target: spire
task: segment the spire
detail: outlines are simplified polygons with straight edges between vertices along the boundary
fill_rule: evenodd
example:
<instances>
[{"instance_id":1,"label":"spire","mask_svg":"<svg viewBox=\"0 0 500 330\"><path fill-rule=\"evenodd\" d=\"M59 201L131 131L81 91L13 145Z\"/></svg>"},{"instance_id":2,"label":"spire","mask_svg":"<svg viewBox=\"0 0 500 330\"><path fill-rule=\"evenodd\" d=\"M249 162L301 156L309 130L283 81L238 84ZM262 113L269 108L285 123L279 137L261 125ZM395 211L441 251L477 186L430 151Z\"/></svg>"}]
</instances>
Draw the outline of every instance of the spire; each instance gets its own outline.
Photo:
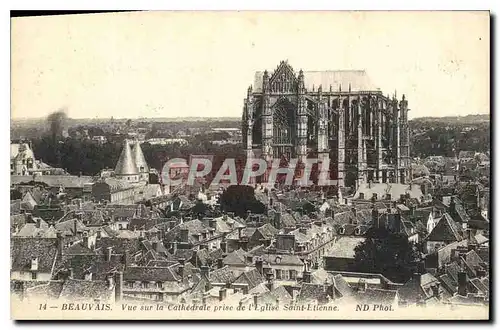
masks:
<instances>
[{"instance_id":1,"label":"spire","mask_svg":"<svg viewBox=\"0 0 500 330\"><path fill-rule=\"evenodd\" d=\"M349 87L348 88L349 92L351 92L351 83L349 83Z\"/></svg>"},{"instance_id":2,"label":"spire","mask_svg":"<svg viewBox=\"0 0 500 330\"><path fill-rule=\"evenodd\" d=\"M146 161L141 148L140 145L140 141L136 140L133 147L132 152L133 160L139 172L144 173L149 172L149 169Z\"/></svg>"},{"instance_id":3,"label":"spire","mask_svg":"<svg viewBox=\"0 0 500 330\"><path fill-rule=\"evenodd\" d=\"M128 140L125 140L121 155L120 155L119 159L115 168L115 175L121 176L132 175L137 175L138 171L133 158L131 150L129 145Z\"/></svg>"}]
</instances>

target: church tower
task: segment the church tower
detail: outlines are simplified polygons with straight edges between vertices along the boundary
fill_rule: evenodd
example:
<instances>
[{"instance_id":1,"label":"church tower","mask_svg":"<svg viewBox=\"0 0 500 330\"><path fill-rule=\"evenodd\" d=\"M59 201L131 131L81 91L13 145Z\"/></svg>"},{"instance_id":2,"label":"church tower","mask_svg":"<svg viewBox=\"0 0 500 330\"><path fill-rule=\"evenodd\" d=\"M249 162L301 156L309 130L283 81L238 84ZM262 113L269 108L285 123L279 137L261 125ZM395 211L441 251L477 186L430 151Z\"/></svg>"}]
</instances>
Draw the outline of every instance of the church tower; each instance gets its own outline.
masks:
<instances>
[{"instance_id":1,"label":"church tower","mask_svg":"<svg viewBox=\"0 0 500 330\"><path fill-rule=\"evenodd\" d=\"M129 145L128 140L124 140L124 145L122 151L115 168L115 176L119 179L129 182L138 182L139 178L139 172L134 160L131 149Z\"/></svg>"}]
</instances>

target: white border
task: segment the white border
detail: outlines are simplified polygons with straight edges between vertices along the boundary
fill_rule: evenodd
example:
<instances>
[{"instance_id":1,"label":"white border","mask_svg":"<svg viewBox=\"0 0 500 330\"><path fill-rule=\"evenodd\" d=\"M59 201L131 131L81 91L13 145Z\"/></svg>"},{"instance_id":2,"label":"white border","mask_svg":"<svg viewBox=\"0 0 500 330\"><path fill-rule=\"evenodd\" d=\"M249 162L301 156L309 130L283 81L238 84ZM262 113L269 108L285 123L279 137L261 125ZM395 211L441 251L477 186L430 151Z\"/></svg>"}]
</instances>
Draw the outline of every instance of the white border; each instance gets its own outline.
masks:
<instances>
[{"instance_id":1,"label":"white border","mask_svg":"<svg viewBox=\"0 0 500 330\"><path fill-rule=\"evenodd\" d=\"M474 0L451 0L447 1L425 0L411 2L407 1L385 0L374 1L370 0L346 1L338 2L314 0L303 1L293 0L284 1L256 0L249 1L237 0L223 0L209 2L205 0L175 0L164 3L157 1L145 1L115 0L103 2L98 0L77 1L58 1L47 0L43 1L2 1L0 5L2 9L2 28L0 34L4 46L1 54L2 64L2 86L1 101L5 108L5 119L0 121L2 134L8 135L10 130L10 56L10 19L8 11L13 9L20 10L36 9L53 10L64 8L66 10L199 10L489 10L496 14L499 1ZM4 216L2 259L0 263L3 267L1 282L3 303L2 314L2 320L10 319L9 296L9 281L8 266L10 258L9 231L6 223L9 215L8 192L6 188L2 192L2 201ZM9 147L7 144L10 137L4 136L1 141L2 154L7 155ZM189 328L194 324L155 324L159 327L176 327ZM7 160L0 170L4 182L9 182L7 167ZM425 324L426 328L450 326L455 328L455 324ZM294 326L290 324L260 324L256 326L265 327L270 326L275 327ZM418 324L399 324L395 323L388 326L420 327L425 326ZM211 324L207 326L233 326L244 327L244 324ZM332 327L338 327L346 324L318 324L315 326ZM92 328L99 329L104 328L104 324L91 324ZM373 324L351 324L355 327L369 326L373 328ZM495 259L492 263L498 266L498 253L494 253ZM17 325L11 322L7 326L10 330ZM38 324L36 326L54 326L54 324ZM500 145L494 133L495 146ZM493 93L500 95L497 85ZM124 326L108 323L105 327L114 326ZM498 223L494 235L498 238ZM62 324L58 326L71 327L74 325ZM374 324L379 327L384 327L388 324ZM200 325L204 328L208 325L199 323L193 326ZM493 42L499 38L495 34ZM499 270L495 268L495 274L499 274ZM498 116L492 125L497 124ZM498 205L497 195L494 202ZM143 326L136 324L129 324L133 326ZM491 104L493 110L496 104ZM495 171L497 168L495 161Z\"/></svg>"}]
</instances>

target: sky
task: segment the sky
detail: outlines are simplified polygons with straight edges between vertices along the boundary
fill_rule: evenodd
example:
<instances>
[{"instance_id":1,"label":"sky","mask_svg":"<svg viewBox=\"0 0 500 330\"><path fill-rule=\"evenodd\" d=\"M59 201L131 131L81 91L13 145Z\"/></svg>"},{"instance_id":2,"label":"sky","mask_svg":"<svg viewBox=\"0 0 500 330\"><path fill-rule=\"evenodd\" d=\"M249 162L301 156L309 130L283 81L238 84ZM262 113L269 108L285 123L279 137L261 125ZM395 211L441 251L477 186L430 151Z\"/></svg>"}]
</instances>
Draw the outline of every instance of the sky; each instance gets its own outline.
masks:
<instances>
[{"instance_id":1,"label":"sky","mask_svg":"<svg viewBox=\"0 0 500 330\"><path fill-rule=\"evenodd\" d=\"M375 84L386 94L406 95L410 110L409 117L488 114L490 97L490 32L488 12L206 12L164 12L160 11L15 18L11 22L11 115L12 119L43 117L62 108L72 118L205 117L241 117L247 87L252 84L255 71L274 70L281 60L287 60L295 71L340 70L344 69L365 70Z\"/></svg>"}]
</instances>

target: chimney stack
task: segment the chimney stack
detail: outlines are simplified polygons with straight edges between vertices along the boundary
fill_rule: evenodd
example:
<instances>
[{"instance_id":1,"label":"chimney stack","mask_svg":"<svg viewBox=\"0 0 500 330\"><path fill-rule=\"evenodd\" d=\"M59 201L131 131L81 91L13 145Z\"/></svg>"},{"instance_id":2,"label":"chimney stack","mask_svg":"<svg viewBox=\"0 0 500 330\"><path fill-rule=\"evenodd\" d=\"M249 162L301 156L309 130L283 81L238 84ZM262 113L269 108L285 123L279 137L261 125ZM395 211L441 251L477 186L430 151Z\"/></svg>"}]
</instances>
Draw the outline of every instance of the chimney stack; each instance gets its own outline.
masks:
<instances>
[{"instance_id":1,"label":"chimney stack","mask_svg":"<svg viewBox=\"0 0 500 330\"><path fill-rule=\"evenodd\" d=\"M57 232L57 241L58 253L58 257L61 257L63 253L64 242L63 237L61 232Z\"/></svg>"},{"instance_id":2,"label":"chimney stack","mask_svg":"<svg viewBox=\"0 0 500 330\"><path fill-rule=\"evenodd\" d=\"M111 260L113 247L107 247L106 260L106 261L110 262Z\"/></svg>"},{"instance_id":3,"label":"chimney stack","mask_svg":"<svg viewBox=\"0 0 500 330\"><path fill-rule=\"evenodd\" d=\"M259 273L262 274L263 274L263 260L260 256L259 258L257 258L255 262L255 266Z\"/></svg>"},{"instance_id":4,"label":"chimney stack","mask_svg":"<svg viewBox=\"0 0 500 330\"><path fill-rule=\"evenodd\" d=\"M266 285L269 291L273 291L274 287L273 277L273 273L271 271L266 274L267 285L266 283Z\"/></svg>"},{"instance_id":5,"label":"chimney stack","mask_svg":"<svg viewBox=\"0 0 500 330\"><path fill-rule=\"evenodd\" d=\"M123 262L125 266L125 268L129 267L129 261L130 263L129 258L130 260L129 252L130 251L126 250L123 255Z\"/></svg>"},{"instance_id":6,"label":"chimney stack","mask_svg":"<svg viewBox=\"0 0 500 330\"><path fill-rule=\"evenodd\" d=\"M185 268L184 266L184 262L180 263L180 264L178 268L178 275L180 276L181 280L184 280L185 273L184 268Z\"/></svg>"},{"instance_id":7,"label":"chimney stack","mask_svg":"<svg viewBox=\"0 0 500 330\"><path fill-rule=\"evenodd\" d=\"M227 252L227 240L226 242L225 238L222 238L220 245L220 248L224 254L225 253Z\"/></svg>"},{"instance_id":8,"label":"chimney stack","mask_svg":"<svg viewBox=\"0 0 500 330\"><path fill-rule=\"evenodd\" d=\"M224 266L223 262L223 258L218 258L217 261L217 265L218 269L223 268Z\"/></svg>"},{"instance_id":9,"label":"chimney stack","mask_svg":"<svg viewBox=\"0 0 500 330\"><path fill-rule=\"evenodd\" d=\"M108 290L112 290L113 288L113 277L112 275L108 275L107 277L106 275L106 281L108 286Z\"/></svg>"},{"instance_id":10,"label":"chimney stack","mask_svg":"<svg viewBox=\"0 0 500 330\"><path fill-rule=\"evenodd\" d=\"M466 297L467 295L467 276L465 272L461 271L462 272L458 272L458 295Z\"/></svg>"},{"instance_id":11,"label":"chimney stack","mask_svg":"<svg viewBox=\"0 0 500 330\"><path fill-rule=\"evenodd\" d=\"M200 270L201 275L207 277L205 278L209 278L209 267L207 266L202 266L201 265Z\"/></svg>"},{"instance_id":12,"label":"chimney stack","mask_svg":"<svg viewBox=\"0 0 500 330\"><path fill-rule=\"evenodd\" d=\"M123 277L123 273L121 272L116 272L115 275L115 302L120 302L122 299Z\"/></svg>"},{"instance_id":13,"label":"chimney stack","mask_svg":"<svg viewBox=\"0 0 500 330\"><path fill-rule=\"evenodd\" d=\"M227 294L227 290L224 286L224 288L221 288L219 292L219 301L222 301L226 299Z\"/></svg>"},{"instance_id":14,"label":"chimney stack","mask_svg":"<svg viewBox=\"0 0 500 330\"><path fill-rule=\"evenodd\" d=\"M179 238L181 238L181 242L184 243L188 243L189 240L188 239L189 232L188 229L181 229L180 232L181 237Z\"/></svg>"}]
</instances>

